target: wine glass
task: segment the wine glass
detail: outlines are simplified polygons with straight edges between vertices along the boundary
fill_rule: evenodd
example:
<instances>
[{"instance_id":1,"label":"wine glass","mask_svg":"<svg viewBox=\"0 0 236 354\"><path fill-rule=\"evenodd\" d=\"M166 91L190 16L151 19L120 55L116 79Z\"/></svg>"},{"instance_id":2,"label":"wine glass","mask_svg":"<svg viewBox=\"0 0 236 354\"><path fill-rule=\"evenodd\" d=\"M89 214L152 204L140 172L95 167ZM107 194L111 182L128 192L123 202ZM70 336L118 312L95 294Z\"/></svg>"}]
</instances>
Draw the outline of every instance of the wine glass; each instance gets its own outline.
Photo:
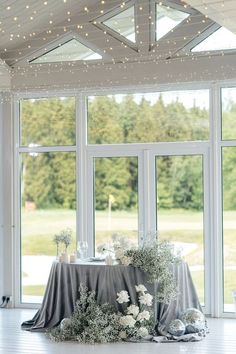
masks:
<instances>
[{"instance_id":1,"label":"wine glass","mask_svg":"<svg viewBox=\"0 0 236 354\"><path fill-rule=\"evenodd\" d=\"M82 241L82 243L81 247L83 255L83 259L86 259L88 256L88 242L86 241Z\"/></svg>"},{"instance_id":2,"label":"wine glass","mask_svg":"<svg viewBox=\"0 0 236 354\"><path fill-rule=\"evenodd\" d=\"M87 241L78 241L77 246L77 255L79 259L83 260L87 258L88 249L88 245Z\"/></svg>"}]
</instances>

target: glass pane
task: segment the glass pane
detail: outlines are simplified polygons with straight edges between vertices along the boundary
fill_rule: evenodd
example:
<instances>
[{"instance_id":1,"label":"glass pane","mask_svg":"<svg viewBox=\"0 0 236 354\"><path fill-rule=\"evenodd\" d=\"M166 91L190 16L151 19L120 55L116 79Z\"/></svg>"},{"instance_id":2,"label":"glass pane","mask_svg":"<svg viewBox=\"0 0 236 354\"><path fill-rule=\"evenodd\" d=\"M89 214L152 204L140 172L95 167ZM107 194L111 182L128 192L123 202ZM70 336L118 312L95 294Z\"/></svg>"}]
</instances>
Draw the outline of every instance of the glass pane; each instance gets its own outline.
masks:
<instances>
[{"instance_id":1,"label":"glass pane","mask_svg":"<svg viewBox=\"0 0 236 354\"><path fill-rule=\"evenodd\" d=\"M203 171L202 156L195 155L193 156L170 156L156 157L157 195L157 221L159 238L171 241L174 244L176 249L182 250L182 255L189 265L191 272L201 303L204 304L204 239L203 216Z\"/></svg>"},{"instance_id":2,"label":"glass pane","mask_svg":"<svg viewBox=\"0 0 236 354\"><path fill-rule=\"evenodd\" d=\"M135 33L135 23L134 6L131 7L104 21L103 24L110 28L127 39L134 43L136 42Z\"/></svg>"},{"instance_id":3,"label":"glass pane","mask_svg":"<svg viewBox=\"0 0 236 354\"><path fill-rule=\"evenodd\" d=\"M69 246L68 253L75 252L76 213L75 168L75 153L61 152L51 153L39 153L21 154L21 261L21 298L22 302L33 303L37 303L41 302L44 292L52 262L56 259L56 246L53 241L54 235L59 233L63 230L69 228L73 231L73 243ZM59 252L64 252L64 246L60 244Z\"/></svg>"},{"instance_id":4,"label":"glass pane","mask_svg":"<svg viewBox=\"0 0 236 354\"><path fill-rule=\"evenodd\" d=\"M236 123L235 125L236 119L236 88L223 88L221 92L222 100L222 139L225 140L231 140L236 139Z\"/></svg>"},{"instance_id":5,"label":"glass pane","mask_svg":"<svg viewBox=\"0 0 236 354\"><path fill-rule=\"evenodd\" d=\"M95 180L95 189L94 193L95 211L95 249L97 252L97 247L102 244L110 246L112 245L112 235L117 234L124 236L134 244L138 244L138 157L116 157L112 158L94 158Z\"/></svg>"},{"instance_id":6,"label":"glass pane","mask_svg":"<svg viewBox=\"0 0 236 354\"><path fill-rule=\"evenodd\" d=\"M88 97L88 140L90 144L130 143L161 142L189 141L206 140L209 138L209 90L196 90L194 91L186 91L149 93L125 95L92 96Z\"/></svg>"},{"instance_id":7,"label":"glass pane","mask_svg":"<svg viewBox=\"0 0 236 354\"><path fill-rule=\"evenodd\" d=\"M22 146L26 146L30 147L39 146L66 145L75 145L76 141L75 104L75 98L71 97L67 98L61 97L59 98L46 98L22 100L20 104L21 112L20 122L21 130L20 142Z\"/></svg>"},{"instance_id":8,"label":"glass pane","mask_svg":"<svg viewBox=\"0 0 236 354\"><path fill-rule=\"evenodd\" d=\"M236 49L236 35L227 29L223 27L221 27L192 49L191 51L194 52L212 51Z\"/></svg>"},{"instance_id":9,"label":"glass pane","mask_svg":"<svg viewBox=\"0 0 236 354\"><path fill-rule=\"evenodd\" d=\"M165 6L158 4L156 4L156 41L157 41L164 36L169 32L172 30L188 17L189 17L189 13L187 13Z\"/></svg>"},{"instance_id":10,"label":"glass pane","mask_svg":"<svg viewBox=\"0 0 236 354\"><path fill-rule=\"evenodd\" d=\"M236 306L236 147L227 147L223 148L223 152L222 156L223 160L223 235L224 259L223 257L224 265L224 312L234 312L236 309L235 304ZM233 292L235 292L235 297L233 296Z\"/></svg>"},{"instance_id":11,"label":"glass pane","mask_svg":"<svg viewBox=\"0 0 236 354\"><path fill-rule=\"evenodd\" d=\"M102 59L102 56L78 41L79 40L73 39L65 43L35 59L30 62L35 64L42 63L65 62L70 61L87 60Z\"/></svg>"}]
</instances>

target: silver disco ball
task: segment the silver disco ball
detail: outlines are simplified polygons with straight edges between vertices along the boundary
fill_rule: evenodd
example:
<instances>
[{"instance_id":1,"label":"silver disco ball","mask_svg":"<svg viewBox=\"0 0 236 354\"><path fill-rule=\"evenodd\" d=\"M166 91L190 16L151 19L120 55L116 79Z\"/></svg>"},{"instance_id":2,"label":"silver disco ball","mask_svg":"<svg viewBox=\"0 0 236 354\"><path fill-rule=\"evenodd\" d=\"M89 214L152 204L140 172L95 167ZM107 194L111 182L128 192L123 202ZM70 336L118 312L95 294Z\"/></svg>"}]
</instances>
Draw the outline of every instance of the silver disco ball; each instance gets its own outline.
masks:
<instances>
[{"instance_id":1,"label":"silver disco ball","mask_svg":"<svg viewBox=\"0 0 236 354\"><path fill-rule=\"evenodd\" d=\"M63 330L64 329L71 324L71 320L68 318L64 318L60 323L60 330Z\"/></svg>"},{"instance_id":2,"label":"silver disco ball","mask_svg":"<svg viewBox=\"0 0 236 354\"><path fill-rule=\"evenodd\" d=\"M180 336L184 334L185 332L185 325L181 320L177 319L174 319L176 320L172 320L168 327L168 332L174 336Z\"/></svg>"},{"instance_id":3,"label":"silver disco ball","mask_svg":"<svg viewBox=\"0 0 236 354\"><path fill-rule=\"evenodd\" d=\"M184 323L186 327L186 332L184 333L194 333L199 332L206 329L205 317L203 313L199 310L194 308L189 308L182 314L181 319L183 323Z\"/></svg>"}]
</instances>

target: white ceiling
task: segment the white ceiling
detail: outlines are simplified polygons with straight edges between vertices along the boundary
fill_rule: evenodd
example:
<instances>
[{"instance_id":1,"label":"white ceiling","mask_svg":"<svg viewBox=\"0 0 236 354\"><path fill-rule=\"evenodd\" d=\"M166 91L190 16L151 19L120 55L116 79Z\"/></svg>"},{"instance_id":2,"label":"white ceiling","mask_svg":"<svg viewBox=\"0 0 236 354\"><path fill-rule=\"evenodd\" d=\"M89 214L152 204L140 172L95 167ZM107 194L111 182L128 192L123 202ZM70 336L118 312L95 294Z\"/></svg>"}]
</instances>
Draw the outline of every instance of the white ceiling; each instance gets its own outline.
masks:
<instances>
[{"instance_id":1,"label":"white ceiling","mask_svg":"<svg viewBox=\"0 0 236 354\"><path fill-rule=\"evenodd\" d=\"M150 27L154 34L155 29L154 22L154 13L152 13L150 18L150 0L136 0L137 10L136 25L138 30L137 37L137 44L138 50L126 45L116 38L110 35L94 25L93 23L96 18L112 10L117 7L123 8L124 1L120 0L109 0L103 1L99 0L30 0L6 0L0 2L0 20L1 24L0 41L0 57L6 61L8 65L17 67L22 61L22 59L27 58L37 52L40 48L46 51L49 44L62 36L71 32L79 35L90 42L105 53L110 55L115 61L121 61L127 58L132 58L132 60L160 59L164 59L171 56L208 27L212 22L197 11L193 10L188 6L183 7L184 5L181 0L175 0L167 1L167 4L179 4L183 10L191 12L191 18L187 21L185 21L173 31L159 41L157 46L153 46L153 51L150 51L150 39ZM165 0L161 2L165 4Z\"/></svg>"},{"instance_id":2,"label":"white ceiling","mask_svg":"<svg viewBox=\"0 0 236 354\"><path fill-rule=\"evenodd\" d=\"M222 12L221 8L224 1L225 15L228 20L228 25L224 25L229 28L231 22L235 24L236 0L178 0L162 0L163 5L177 5L185 11L190 13L190 17L156 43L154 39L155 29L155 20L154 7L150 6L155 0L135 0L136 10L137 48L128 45L124 40L111 35L95 25L94 21L99 17L117 8L123 9L133 3L134 0L125 1L121 0L1 0L0 5L0 58L11 67L12 87L32 87L38 83L50 85L52 78L59 85L67 85L66 80L70 81L69 77L81 85L86 84L91 78L91 87L93 82L102 82L100 74L110 76L105 79L111 83L118 83L120 76L124 77L124 82L131 76L122 74L126 68L140 68L137 74L138 82L141 82L142 71L160 67L162 71L173 62L173 67L185 69L185 64L177 65L177 60L192 60L182 49L189 45L191 41L210 28L214 23L212 16ZM46 52L55 43L66 38L74 35L91 44L91 48L98 48L104 55L104 60L96 63L83 62L48 64L29 64L28 60L36 56L39 51ZM6 65L0 62L0 70L6 75L10 75ZM212 9L211 14L206 16L201 6L207 3L207 9ZM187 80L187 74L176 72L176 78ZM164 77L172 79L174 74L169 75L168 72L162 72L161 81L164 81ZM226 66L230 74L233 69L231 56ZM143 76L144 83L152 77L158 77L159 73ZM196 72L193 77L201 76L201 70L199 66L199 70L194 68L192 72ZM214 61L223 67L222 57ZM191 7L190 3L201 10L204 14ZM133 76L131 81L135 81L135 72L131 70ZM191 77L191 65L188 65L188 72ZM114 71L114 63L117 67L117 76ZM95 74L98 70L97 78L95 80ZM196 64L200 65L199 59Z\"/></svg>"},{"instance_id":3,"label":"white ceiling","mask_svg":"<svg viewBox=\"0 0 236 354\"><path fill-rule=\"evenodd\" d=\"M236 0L186 0L184 1L199 11L207 16L220 25L225 27L230 30L234 33L236 34Z\"/></svg>"}]
</instances>

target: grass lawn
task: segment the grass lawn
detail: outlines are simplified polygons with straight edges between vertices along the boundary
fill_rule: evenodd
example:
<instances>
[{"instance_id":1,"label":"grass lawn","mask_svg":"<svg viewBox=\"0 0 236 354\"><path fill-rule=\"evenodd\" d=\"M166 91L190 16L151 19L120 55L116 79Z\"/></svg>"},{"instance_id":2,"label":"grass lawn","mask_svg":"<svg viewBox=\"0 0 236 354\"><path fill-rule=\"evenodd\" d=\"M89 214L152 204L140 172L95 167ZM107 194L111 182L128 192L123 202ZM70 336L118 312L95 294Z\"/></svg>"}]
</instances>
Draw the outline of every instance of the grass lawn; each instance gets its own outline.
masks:
<instances>
[{"instance_id":1,"label":"grass lawn","mask_svg":"<svg viewBox=\"0 0 236 354\"><path fill-rule=\"evenodd\" d=\"M27 296L29 295L30 296L43 296L44 294L44 293L46 286L42 284L38 284L40 285L31 285L23 286L23 294Z\"/></svg>"}]
</instances>

